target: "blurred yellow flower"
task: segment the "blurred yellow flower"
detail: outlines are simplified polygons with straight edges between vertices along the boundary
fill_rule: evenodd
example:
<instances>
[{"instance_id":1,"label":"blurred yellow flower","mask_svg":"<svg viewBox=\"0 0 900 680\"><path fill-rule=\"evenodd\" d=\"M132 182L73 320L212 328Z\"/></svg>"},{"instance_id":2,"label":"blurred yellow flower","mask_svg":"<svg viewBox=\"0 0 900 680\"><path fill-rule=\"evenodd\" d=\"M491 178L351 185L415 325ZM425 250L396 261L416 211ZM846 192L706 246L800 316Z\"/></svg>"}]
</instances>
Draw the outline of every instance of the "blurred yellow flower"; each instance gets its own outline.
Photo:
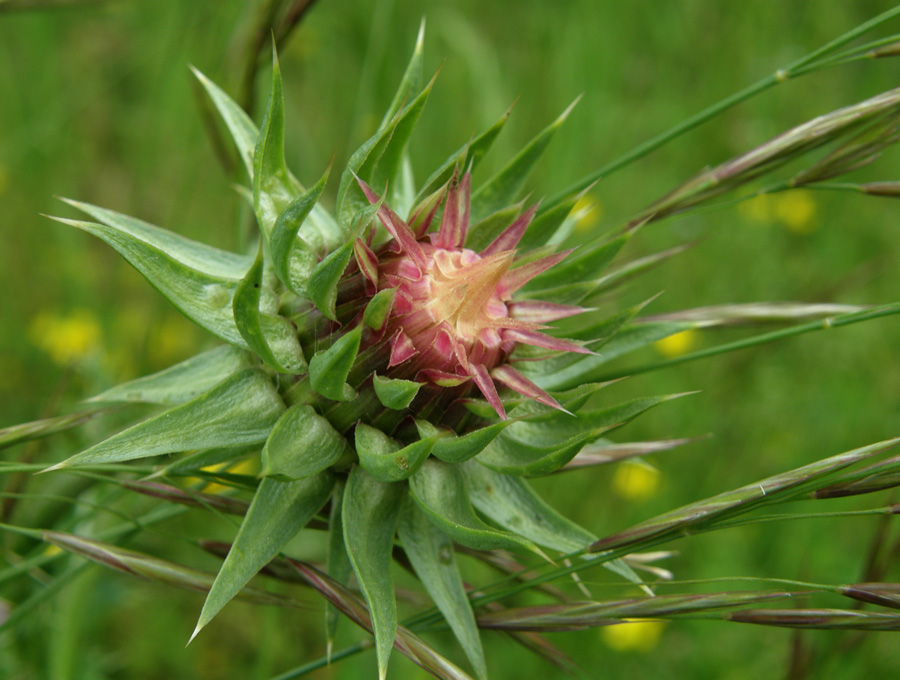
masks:
<instances>
[{"instance_id":1,"label":"blurred yellow flower","mask_svg":"<svg viewBox=\"0 0 900 680\"><path fill-rule=\"evenodd\" d=\"M625 623L601 627L601 636L605 644L613 650L624 652L628 651L647 652L653 649L658 643L665 625L665 621L649 620L630 620Z\"/></svg>"},{"instance_id":2,"label":"blurred yellow flower","mask_svg":"<svg viewBox=\"0 0 900 680\"><path fill-rule=\"evenodd\" d=\"M766 223L779 222L789 230L797 234L804 235L812 233L818 226L817 216L818 208L811 191L793 189L777 193L760 195L744 201L738 205L738 213L751 222Z\"/></svg>"},{"instance_id":3,"label":"blurred yellow flower","mask_svg":"<svg viewBox=\"0 0 900 680\"><path fill-rule=\"evenodd\" d=\"M573 214L576 220L575 230L581 232L586 232L599 223L603 216L603 208L601 203L596 199L588 195L584 195L578 200L573 209Z\"/></svg>"},{"instance_id":4,"label":"blurred yellow flower","mask_svg":"<svg viewBox=\"0 0 900 680\"><path fill-rule=\"evenodd\" d=\"M646 463L638 461L624 461L617 467L612 480L612 489L617 495L626 500L633 501L642 501L652 496L659 486L660 474L658 470Z\"/></svg>"},{"instance_id":5,"label":"blurred yellow flower","mask_svg":"<svg viewBox=\"0 0 900 680\"><path fill-rule=\"evenodd\" d=\"M689 329L671 335L657 341L652 345L659 353L668 358L679 356L688 352L696 346L698 337L697 330Z\"/></svg>"},{"instance_id":6,"label":"blurred yellow flower","mask_svg":"<svg viewBox=\"0 0 900 680\"><path fill-rule=\"evenodd\" d=\"M804 235L812 233L818 227L817 216L817 205L813 199L810 191L792 190L777 195L777 200L774 207L776 217L789 230L797 234Z\"/></svg>"},{"instance_id":7,"label":"blurred yellow flower","mask_svg":"<svg viewBox=\"0 0 900 680\"><path fill-rule=\"evenodd\" d=\"M73 310L69 315L61 315L48 312L42 312L32 319L29 329L29 336L34 344L49 354L55 363L65 366L82 361L98 347L101 336L100 325L95 315L88 310Z\"/></svg>"}]
</instances>

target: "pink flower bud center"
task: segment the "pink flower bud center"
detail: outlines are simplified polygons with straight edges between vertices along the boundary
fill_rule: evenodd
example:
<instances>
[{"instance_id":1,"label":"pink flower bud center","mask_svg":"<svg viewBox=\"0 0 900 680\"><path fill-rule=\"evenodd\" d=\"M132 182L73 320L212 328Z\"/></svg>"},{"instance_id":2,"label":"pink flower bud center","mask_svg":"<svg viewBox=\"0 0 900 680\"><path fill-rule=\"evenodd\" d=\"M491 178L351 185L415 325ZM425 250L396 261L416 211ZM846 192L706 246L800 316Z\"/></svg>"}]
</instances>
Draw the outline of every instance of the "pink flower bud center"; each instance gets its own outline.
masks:
<instances>
[{"instance_id":1,"label":"pink flower bud center","mask_svg":"<svg viewBox=\"0 0 900 680\"><path fill-rule=\"evenodd\" d=\"M514 346L513 342L503 341L496 322L510 316L506 303L498 293L498 284L512 263L515 251L507 251L484 257L467 248L444 249L428 243L420 243L426 262L423 268L404 255L387 258L382 262L380 279L385 287L396 288L395 301L388 333L404 333L418 352L417 369L431 369L451 373L466 369L470 361L492 367L500 363Z\"/></svg>"}]
</instances>

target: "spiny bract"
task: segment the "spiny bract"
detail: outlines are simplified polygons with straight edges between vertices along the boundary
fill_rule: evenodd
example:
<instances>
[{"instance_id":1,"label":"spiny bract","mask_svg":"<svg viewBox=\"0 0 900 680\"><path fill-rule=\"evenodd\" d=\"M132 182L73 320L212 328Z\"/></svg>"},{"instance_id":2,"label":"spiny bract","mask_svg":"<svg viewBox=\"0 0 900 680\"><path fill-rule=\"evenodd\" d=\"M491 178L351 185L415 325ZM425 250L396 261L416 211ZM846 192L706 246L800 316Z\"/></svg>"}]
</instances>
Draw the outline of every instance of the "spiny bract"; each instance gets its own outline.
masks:
<instances>
[{"instance_id":1,"label":"spiny bract","mask_svg":"<svg viewBox=\"0 0 900 680\"><path fill-rule=\"evenodd\" d=\"M644 399L598 410L590 399L604 384L590 382L605 359L688 326L677 322L644 327L640 340L613 344L638 309L596 320L578 304L615 284L621 276L600 274L629 236L593 240L576 253L561 247L572 227L577 193L540 208L513 202L534 162L569 111L545 129L499 173L473 190L473 173L508 117L460 148L415 191L405 147L434 82L418 91L422 36L392 105L378 131L352 156L341 177L333 216L319 202L329 173L305 191L284 165L284 117L279 68L275 60L271 98L260 130L219 87L197 73L231 134L249 173L261 238L255 258L224 252L112 211L72 201L97 222L60 220L98 236L117 250L186 316L228 343L166 370L112 389L94 398L94 403L141 402L160 404L165 410L60 463L56 468L124 461L170 453L193 452L179 462L181 474L261 451L262 471L253 501L204 605L195 634L305 526L327 507L330 537L329 573L340 583L354 572L368 606L382 676L393 644L408 652L409 633L397 628L395 599L389 572L396 534L413 569L461 643L478 677L487 674L476 622L453 557L453 544L474 550L583 551L597 537L554 512L529 487L524 477L553 472L569 464L586 445L604 446L603 435L666 398ZM606 565L628 579L640 582L624 561ZM564 340L546 323L568 319ZM593 351L610 342L604 359Z\"/></svg>"}]
</instances>

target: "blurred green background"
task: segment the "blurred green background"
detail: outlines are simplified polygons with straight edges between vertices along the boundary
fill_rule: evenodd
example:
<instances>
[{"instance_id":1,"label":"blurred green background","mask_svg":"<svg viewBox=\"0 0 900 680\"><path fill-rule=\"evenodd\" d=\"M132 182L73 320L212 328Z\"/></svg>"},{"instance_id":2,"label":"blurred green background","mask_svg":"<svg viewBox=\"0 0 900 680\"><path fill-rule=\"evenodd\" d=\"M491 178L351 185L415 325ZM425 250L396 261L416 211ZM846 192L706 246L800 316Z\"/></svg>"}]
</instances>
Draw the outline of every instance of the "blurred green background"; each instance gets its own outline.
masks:
<instances>
[{"instance_id":1,"label":"blurred green background","mask_svg":"<svg viewBox=\"0 0 900 680\"><path fill-rule=\"evenodd\" d=\"M107 246L38 214L73 215L55 196L67 196L106 206L224 248L238 248L238 199L204 129L188 65L193 64L234 93L240 88L241 48L258 2L121 2L58 10L0 12L0 427L77 408L77 401L117 382L162 368L212 343L176 312ZM426 16L426 72L444 66L410 148L420 178L517 100L512 119L480 172L484 179L579 94L584 96L528 184L535 196L550 195L655 134L893 5L879 1L627 3L590 0L319 0L280 54L288 108L288 161L302 182L314 182L334 154L337 168L376 127L408 59L420 20ZM805 337L634 378L614 388L617 396L698 390L700 394L660 407L622 431L624 440L713 435L651 460L658 471L600 469L543 479L537 486L568 514L601 536L678 505L900 432L899 322L889 319ZM652 313L717 303L781 300L881 303L897 300L897 202L821 191L668 221L646 228L622 256L627 260L688 240L698 245L630 287L619 304L633 304L661 291ZM324 653L320 604L311 599L311 611L263 611L234 603L185 650L202 596L168 591L98 569L49 603L22 630L0 638L0 676L12 678L268 678ZM800 644L791 632L696 621L646 628L631 638L592 630L553 637L594 677L717 678L801 677L886 678L900 667L900 646L892 633L874 633L861 641L836 633L805 633ZM611 228L702 167L723 161L806 119L898 86L898 61L887 59L831 70L778 86L602 182L589 194L595 211L580 227L597 231ZM840 583L858 580L879 522L864 518L757 526L690 539L664 564L682 579L745 575ZM558 671L498 635L485 635L492 678L555 677ZM317 678L374 677L374 659L366 655L311 675ZM900 178L898 153L858 174L874 181ZM790 675L791 650L797 643L813 655L813 675ZM42 448L41 460L57 460L82 441L72 434ZM393 655L391 678L426 677L399 655ZM671 343L624 361L625 365L685 350ZM721 332L681 338L693 348L733 337ZM457 661L462 657L450 639L436 636L437 646ZM267 79L263 69L255 102L258 121ZM340 640L359 639L348 623ZM867 500L827 508L869 507ZM177 525L162 531L159 548ZM900 580L896 566L884 580Z\"/></svg>"}]
</instances>

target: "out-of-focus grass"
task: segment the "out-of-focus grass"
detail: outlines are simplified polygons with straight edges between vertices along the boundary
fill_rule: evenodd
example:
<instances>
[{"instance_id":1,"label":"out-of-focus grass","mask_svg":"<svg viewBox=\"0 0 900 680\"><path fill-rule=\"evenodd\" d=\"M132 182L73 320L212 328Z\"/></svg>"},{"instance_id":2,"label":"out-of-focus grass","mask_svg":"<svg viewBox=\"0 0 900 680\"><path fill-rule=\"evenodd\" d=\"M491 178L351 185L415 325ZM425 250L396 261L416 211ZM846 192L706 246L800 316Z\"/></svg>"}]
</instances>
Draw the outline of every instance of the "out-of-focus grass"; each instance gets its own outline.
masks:
<instances>
[{"instance_id":1,"label":"out-of-focus grass","mask_svg":"<svg viewBox=\"0 0 900 680\"><path fill-rule=\"evenodd\" d=\"M64 375L62 408L115 382L164 367L211 342L172 309L105 245L37 216L41 212L69 214L52 196L62 195L104 205L223 247L238 247L237 199L204 134L185 65L192 63L221 83L235 83L232 41L249 3L226 0L214 3L116 2L80 9L0 15L0 426L40 416ZM887 2L679 3L606 3L589 0L532 1L321 0L281 55L288 103L288 158L304 182L317 178L333 153L339 164L372 130L393 93L422 15L427 17L426 66L444 69L413 142L413 161L423 176L463 140L491 123L518 97L513 118L485 164L484 177L579 94L585 95L529 184L539 195L550 194L659 131L800 56L892 4ZM615 388L620 395L702 390L700 394L657 409L621 432L633 439L714 434L710 438L655 458L657 488L648 499L616 492L615 470L565 474L537 483L564 510L600 535L678 505L826 455L899 434L900 372L893 370L900 329L896 320L882 320L641 376ZM787 204L781 198L654 225L628 246L633 257L687 239L708 238L631 288L624 305L664 291L653 311L717 303L783 299L864 303L896 300L896 209L892 200L819 192ZM23 631L0 641L0 676L25 677L18 658L73 678L265 678L324 651L319 612L264 612L235 603L187 650L182 649L200 605L199 595L160 591L102 571L53 602ZM698 169L752 147L785 128L896 85L895 60L839 68L779 86L597 185L590 196L602 209L590 229L608 229ZM614 643L595 630L554 638L595 676L735 679L785 675L793 637L789 632L699 622L667 625L653 649ZM682 579L732 575L779 576L834 582L857 580L876 522L856 519L758 527L691 539L667 565ZM835 654L848 639L824 632L804 636L820 658L819 677L886 677L900 662L900 648L890 633L873 634L848 654ZM522 677L522 653L510 641L488 634L488 659L493 678ZM53 351L54 343L35 341L42 329L58 334L73 317L95 345L82 352ZM860 174L876 180L900 178L897 153ZM353 677L373 669L372 659L361 657L317 677ZM419 678L420 672L397 657L391 676ZM196 551L184 558L212 568ZM356 637L348 625L341 639Z\"/></svg>"}]
</instances>

